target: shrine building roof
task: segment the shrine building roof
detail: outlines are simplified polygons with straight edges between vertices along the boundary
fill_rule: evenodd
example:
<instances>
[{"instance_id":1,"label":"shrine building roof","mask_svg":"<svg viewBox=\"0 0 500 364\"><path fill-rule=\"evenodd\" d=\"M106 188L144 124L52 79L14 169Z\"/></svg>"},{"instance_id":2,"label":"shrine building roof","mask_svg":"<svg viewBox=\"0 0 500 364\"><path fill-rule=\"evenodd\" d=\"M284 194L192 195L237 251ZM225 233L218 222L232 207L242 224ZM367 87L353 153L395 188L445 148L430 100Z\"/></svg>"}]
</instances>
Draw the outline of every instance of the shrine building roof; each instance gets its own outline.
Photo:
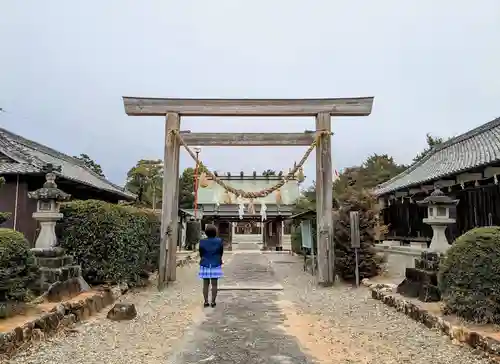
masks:
<instances>
[{"instance_id":1,"label":"shrine building roof","mask_svg":"<svg viewBox=\"0 0 500 364\"><path fill-rule=\"evenodd\" d=\"M44 167L48 164L61 167L61 172L54 172L59 176L72 181L86 185L115 194L126 200L131 200L135 198L134 194L98 175L84 165L84 163L77 159L46 146L13 133L0 127L0 175L15 174L40 174L44 173Z\"/></svg>"},{"instance_id":2,"label":"shrine building roof","mask_svg":"<svg viewBox=\"0 0 500 364\"><path fill-rule=\"evenodd\" d=\"M381 196L399 190L438 180L442 178L451 176L485 166L500 162L500 117L465 133L453 138L430 150L426 156L412 165L406 170L386 182L381 184L374 189L374 195Z\"/></svg>"}]
</instances>

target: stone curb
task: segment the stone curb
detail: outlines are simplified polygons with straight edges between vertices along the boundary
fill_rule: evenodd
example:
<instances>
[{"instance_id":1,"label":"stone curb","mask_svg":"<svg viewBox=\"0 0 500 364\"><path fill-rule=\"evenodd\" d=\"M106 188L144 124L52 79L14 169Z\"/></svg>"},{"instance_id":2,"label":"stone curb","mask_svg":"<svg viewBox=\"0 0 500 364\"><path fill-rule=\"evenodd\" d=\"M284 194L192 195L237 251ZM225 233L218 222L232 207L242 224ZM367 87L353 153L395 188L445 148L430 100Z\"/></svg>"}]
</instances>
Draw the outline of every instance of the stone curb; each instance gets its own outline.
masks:
<instances>
[{"instance_id":1,"label":"stone curb","mask_svg":"<svg viewBox=\"0 0 500 364\"><path fill-rule=\"evenodd\" d=\"M32 340L39 341L45 337L54 334L62 328L72 326L76 323L85 320L101 311L106 307L114 303L116 300L127 292L129 288L127 284L120 284L120 285L109 287L102 287L93 295L76 302L63 302L54 307L51 311L43 314L34 320L25 323L8 332L0 332L0 357L5 355L9 356L13 354L20 348ZM195 262L191 255L182 258L177 261L177 266L181 267Z\"/></svg>"},{"instance_id":2,"label":"stone curb","mask_svg":"<svg viewBox=\"0 0 500 364\"><path fill-rule=\"evenodd\" d=\"M472 330L461 325L453 324L439 316L401 297L394 295L395 285L381 284L372 284L366 279L361 282L370 289L372 298L382 301L385 304L408 316L414 320L423 324L427 327L433 329L437 329L452 340L467 344L471 347L480 351L484 354L490 354L494 356L500 356L500 341ZM493 362L498 363L498 361Z\"/></svg>"},{"instance_id":3,"label":"stone curb","mask_svg":"<svg viewBox=\"0 0 500 364\"><path fill-rule=\"evenodd\" d=\"M50 312L43 313L41 316L32 321L27 322L19 326L8 332L0 333L0 355L11 355L18 349L32 340L40 340L47 336L55 333L64 327L69 327L78 322L85 320L99 312L104 308L112 303L128 290L128 286L124 285L110 287L103 287L95 294L79 301L73 302L63 302L54 307Z\"/></svg>"}]
</instances>

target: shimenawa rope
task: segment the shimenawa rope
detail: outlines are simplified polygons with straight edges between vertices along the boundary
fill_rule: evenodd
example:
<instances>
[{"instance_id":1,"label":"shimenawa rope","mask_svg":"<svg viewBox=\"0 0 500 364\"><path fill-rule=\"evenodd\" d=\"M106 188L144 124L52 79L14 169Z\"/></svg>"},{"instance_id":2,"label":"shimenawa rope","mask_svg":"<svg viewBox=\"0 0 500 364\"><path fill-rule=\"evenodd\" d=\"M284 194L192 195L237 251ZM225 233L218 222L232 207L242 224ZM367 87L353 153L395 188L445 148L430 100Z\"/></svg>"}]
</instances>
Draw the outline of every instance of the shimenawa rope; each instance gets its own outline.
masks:
<instances>
[{"instance_id":1,"label":"shimenawa rope","mask_svg":"<svg viewBox=\"0 0 500 364\"><path fill-rule=\"evenodd\" d=\"M311 153L317 145L320 137L325 134L330 134L330 132L322 130L317 130L315 138L304 154L299 163L294 166L291 171L286 174L277 184L257 192L247 192L243 190L235 188L227 184L219 178L205 166L203 162L199 161L200 166L204 166L208 175L218 184L228 192L232 193L236 196L251 199L266 197L280 188L287 182L294 177L297 171L301 168L308 158ZM179 141L196 163L197 158L195 154L185 142L177 130L171 130L171 132Z\"/></svg>"}]
</instances>

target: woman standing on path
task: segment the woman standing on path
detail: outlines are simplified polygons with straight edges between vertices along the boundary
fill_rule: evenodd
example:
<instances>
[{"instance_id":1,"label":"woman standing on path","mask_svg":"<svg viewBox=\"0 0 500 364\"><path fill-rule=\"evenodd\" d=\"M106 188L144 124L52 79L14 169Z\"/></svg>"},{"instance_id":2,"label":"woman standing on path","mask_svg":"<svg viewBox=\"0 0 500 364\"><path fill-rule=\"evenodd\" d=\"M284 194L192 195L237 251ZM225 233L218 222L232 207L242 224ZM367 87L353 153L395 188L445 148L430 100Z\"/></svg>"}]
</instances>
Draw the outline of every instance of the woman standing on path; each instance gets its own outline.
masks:
<instances>
[{"instance_id":1,"label":"woman standing on path","mask_svg":"<svg viewBox=\"0 0 500 364\"><path fill-rule=\"evenodd\" d=\"M204 307L216 307L216 299L218 288L218 279L223 277L222 268L223 243L221 238L217 237L217 230L215 226L208 223L205 229L206 239L202 239L199 244L200 262L200 267L199 276L203 281L203 287ZM208 298L210 284L211 284L212 298L210 305Z\"/></svg>"}]
</instances>

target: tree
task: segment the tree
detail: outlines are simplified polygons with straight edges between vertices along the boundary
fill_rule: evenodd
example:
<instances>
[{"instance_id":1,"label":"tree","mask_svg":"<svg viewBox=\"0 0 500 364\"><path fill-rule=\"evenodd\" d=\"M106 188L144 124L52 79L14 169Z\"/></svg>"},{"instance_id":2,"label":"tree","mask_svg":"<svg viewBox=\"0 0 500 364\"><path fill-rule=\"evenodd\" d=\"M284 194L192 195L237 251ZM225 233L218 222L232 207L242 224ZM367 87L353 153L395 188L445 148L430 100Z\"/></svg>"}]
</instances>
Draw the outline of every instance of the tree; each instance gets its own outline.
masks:
<instances>
[{"instance_id":1,"label":"tree","mask_svg":"<svg viewBox=\"0 0 500 364\"><path fill-rule=\"evenodd\" d=\"M184 170L180 177L179 182L179 208L190 209L194 208L194 177L195 169L191 167L184 169ZM200 164L198 170L198 177L202 173L207 171L206 167Z\"/></svg>"},{"instance_id":2,"label":"tree","mask_svg":"<svg viewBox=\"0 0 500 364\"><path fill-rule=\"evenodd\" d=\"M308 187L301 191L302 192L301 196L295 202L294 213L298 213L303 212L309 210L316 210L316 191L315 184Z\"/></svg>"},{"instance_id":3,"label":"tree","mask_svg":"<svg viewBox=\"0 0 500 364\"><path fill-rule=\"evenodd\" d=\"M361 166L357 166L346 168L334 183L334 198L337 199L350 187L369 190L374 188L380 184L387 181L405 170L407 166L397 164L394 159L386 154L380 155L374 153L371 157L370 155Z\"/></svg>"},{"instance_id":4,"label":"tree","mask_svg":"<svg viewBox=\"0 0 500 364\"><path fill-rule=\"evenodd\" d=\"M276 171L274 170L268 169L262 172L262 176L276 176Z\"/></svg>"},{"instance_id":5,"label":"tree","mask_svg":"<svg viewBox=\"0 0 500 364\"><path fill-rule=\"evenodd\" d=\"M102 167L89 157L89 155L83 153L78 156L74 156L74 158L82 162L88 168L98 175L102 177L106 177L105 176L103 172Z\"/></svg>"},{"instance_id":6,"label":"tree","mask_svg":"<svg viewBox=\"0 0 500 364\"><path fill-rule=\"evenodd\" d=\"M360 166L356 166L345 168L333 184L333 204L334 208L339 208L339 198L351 187L358 190L366 189L370 190L382 183L387 181L407 169L407 166L397 164L394 159L386 154L379 155L374 153L366 159ZM297 201L297 207L299 211L304 209L305 205L315 210L316 198L316 189L314 185L303 191L303 197Z\"/></svg>"},{"instance_id":7,"label":"tree","mask_svg":"<svg viewBox=\"0 0 500 364\"><path fill-rule=\"evenodd\" d=\"M194 207L194 168L189 167L184 170L181 175L179 181L179 208L190 209Z\"/></svg>"},{"instance_id":8,"label":"tree","mask_svg":"<svg viewBox=\"0 0 500 364\"><path fill-rule=\"evenodd\" d=\"M358 249L360 279L374 277L379 273L381 261L377 255L374 248L376 231L379 213L377 202L374 196L366 189L359 189L350 185L339 198L340 208L335 212L337 220L334 226L335 256L335 269L341 278L348 281L354 279L355 275L355 253L351 246L350 221L350 211L359 211L359 224L361 239L360 249Z\"/></svg>"},{"instance_id":9,"label":"tree","mask_svg":"<svg viewBox=\"0 0 500 364\"><path fill-rule=\"evenodd\" d=\"M415 163L421 160L434 148L447 141L440 137L435 137L433 136L429 133L427 133L426 136L427 147L413 159L414 164Z\"/></svg>"},{"instance_id":10,"label":"tree","mask_svg":"<svg viewBox=\"0 0 500 364\"><path fill-rule=\"evenodd\" d=\"M367 158L362 167L363 171L364 179L363 187L366 188L371 189L382 183L387 181L402 172L408 168L404 165L398 165L394 160L394 159L386 154L380 155L375 154Z\"/></svg>"},{"instance_id":11,"label":"tree","mask_svg":"<svg viewBox=\"0 0 500 364\"><path fill-rule=\"evenodd\" d=\"M379 224L379 211L374 197L371 193L371 189L395 176L405 170L406 166L397 164L392 157L385 154L381 155L374 154L366 159L362 165L345 169L333 185L333 204L336 221L334 225L335 253L336 271L344 280L351 280L354 276L355 259L354 252L350 245L350 211L359 211L360 217L361 245L359 252L361 278L375 276L379 271L381 262L373 247L377 234L384 230L385 226ZM303 197L297 201L296 210L316 209L316 189L314 185L303 192ZM313 220L312 230L313 240L316 235L315 231L316 225Z\"/></svg>"},{"instance_id":12,"label":"tree","mask_svg":"<svg viewBox=\"0 0 500 364\"><path fill-rule=\"evenodd\" d=\"M133 193L137 195L137 203L147 205L155 209L158 204L161 200L163 180L163 164L162 160L147 160L141 159L128 171L127 176L126 188Z\"/></svg>"}]
</instances>

